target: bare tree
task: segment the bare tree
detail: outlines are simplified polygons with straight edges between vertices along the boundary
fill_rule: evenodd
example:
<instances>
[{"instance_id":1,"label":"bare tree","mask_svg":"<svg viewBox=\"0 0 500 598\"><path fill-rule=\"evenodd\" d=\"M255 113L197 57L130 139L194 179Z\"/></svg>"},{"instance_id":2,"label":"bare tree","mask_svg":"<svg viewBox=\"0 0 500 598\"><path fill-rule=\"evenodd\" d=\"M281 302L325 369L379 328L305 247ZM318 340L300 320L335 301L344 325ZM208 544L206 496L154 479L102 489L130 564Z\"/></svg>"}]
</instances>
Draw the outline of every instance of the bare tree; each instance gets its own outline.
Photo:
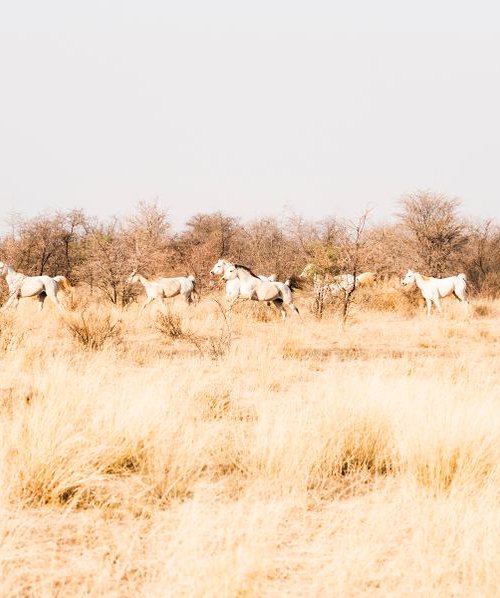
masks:
<instances>
[{"instance_id":1,"label":"bare tree","mask_svg":"<svg viewBox=\"0 0 500 598\"><path fill-rule=\"evenodd\" d=\"M84 233L86 218L82 210L73 210L64 212L45 213L28 219L14 213L9 220L11 231L2 241L2 252L6 260L14 266L27 273L36 275L45 274L53 275L60 274L71 277L74 265L78 260L79 243Z\"/></svg>"},{"instance_id":2,"label":"bare tree","mask_svg":"<svg viewBox=\"0 0 500 598\"><path fill-rule=\"evenodd\" d=\"M171 272L172 251L170 245L171 240L170 225L167 212L159 207L158 202L139 202L135 212L127 221L122 232L128 246L132 252L135 263L135 267L144 271L149 275L154 274L166 274Z\"/></svg>"},{"instance_id":3,"label":"bare tree","mask_svg":"<svg viewBox=\"0 0 500 598\"><path fill-rule=\"evenodd\" d=\"M489 219L479 223L469 225L469 238L464 260L467 265L467 275L469 283L479 292L483 292L489 295L496 296L500 290L500 228L493 220Z\"/></svg>"},{"instance_id":4,"label":"bare tree","mask_svg":"<svg viewBox=\"0 0 500 598\"><path fill-rule=\"evenodd\" d=\"M266 217L252 221L246 226L242 228L243 249L241 259L243 263L249 265L258 272L266 275L275 274L279 280L284 280L290 277L300 266L301 261L299 248L293 238L288 232L287 222L277 218Z\"/></svg>"},{"instance_id":5,"label":"bare tree","mask_svg":"<svg viewBox=\"0 0 500 598\"><path fill-rule=\"evenodd\" d=\"M407 249L408 257L412 259L414 267L423 268L428 275L440 276L453 273L461 261L461 252L465 246L467 241L464 224L457 213L460 203L458 199L450 199L443 195L424 191L419 191L404 197L400 200L402 210L399 214L399 219L407 234Z\"/></svg>"},{"instance_id":6,"label":"bare tree","mask_svg":"<svg viewBox=\"0 0 500 598\"><path fill-rule=\"evenodd\" d=\"M207 280L209 271L216 260L222 257L231 257L238 260L241 258L242 248L241 228L237 219L223 214L219 212L211 214L198 214L194 216L187 222L185 230L180 234L175 236L172 241L171 247L178 264L191 273L195 274L199 286L203 286Z\"/></svg>"},{"instance_id":7,"label":"bare tree","mask_svg":"<svg viewBox=\"0 0 500 598\"><path fill-rule=\"evenodd\" d=\"M338 247L339 255L339 263L343 272L352 276L352 284L347 284L345 291L341 296L340 307L340 311L342 323L344 327L350 314L350 310L357 285L357 278L361 271L361 266L369 260L370 247L367 242L366 228L369 211L366 209L356 221L349 221L345 223L340 243Z\"/></svg>"},{"instance_id":8,"label":"bare tree","mask_svg":"<svg viewBox=\"0 0 500 598\"><path fill-rule=\"evenodd\" d=\"M79 278L89 284L91 292L98 288L106 298L114 304L126 305L134 296L134 290L125 282L127 276L134 267L135 263L134 248L128 243L121 224L118 220L115 218L105 224L95 221L88 225L83 249L85 257L84 261L78 271Z\"/></svg>"},{"instance_id":9,"label":"bare tree","mask_svg":"<svg viewBox=\"0 0 500 598\"><path fill-rule=\"evenodd\" d=\"M366 230L366 242L370 249L370 254L364 265L367 270L376 271L379 279L390 279L396 276L400 278L405 270L408 268L412 259L408 251L408 243L401 226L393 224L383 224Z\"/></svg>"}]
</instances>

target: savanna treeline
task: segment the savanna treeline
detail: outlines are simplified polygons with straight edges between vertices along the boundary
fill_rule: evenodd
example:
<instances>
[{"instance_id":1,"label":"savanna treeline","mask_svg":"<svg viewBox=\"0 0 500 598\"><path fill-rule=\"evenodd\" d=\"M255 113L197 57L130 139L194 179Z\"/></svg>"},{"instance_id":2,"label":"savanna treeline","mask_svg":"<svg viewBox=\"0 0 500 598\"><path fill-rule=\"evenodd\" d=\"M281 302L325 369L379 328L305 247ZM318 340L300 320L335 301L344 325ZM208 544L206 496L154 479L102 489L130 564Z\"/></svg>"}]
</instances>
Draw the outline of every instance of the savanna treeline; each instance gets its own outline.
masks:
<instances>
[{"instance_id":1,"label":"savanna treeline","mask_svg":"<svg viewBox=\"0 0 500 598\"><path fill-rule=\"evenodd\" d=\"M172 230L168 212L155 203L141 202L129 217L100 220L78 209L43 213L30 219L18 214L9 215L9 231L0 238L0 258L26 274L64 274L74 284L85 283L92 292L100 293L117 305L126 305L137 291L124 283L127 275L136 268L148 276L193 273L202 289L211 284L209 272L214 262L222 256L250 266L259 273L276 275L282 279L301 272L306 263L314 263L319 273L375 271L382 278L399 277L408 266L429 275L444 276L462 271L467 275L470 292L496 297L500 292L500 227L496 220L472 220L461 213L459 200L427 191L419 191L401 198L395 216L390 222L373 224L377 215L364 214L356 222L348 222L338 214L313 223L296 214L278 218L266 217L247 222L219 212L197 214L190 218L181 232Z\"/></svg>"}]
</instances>

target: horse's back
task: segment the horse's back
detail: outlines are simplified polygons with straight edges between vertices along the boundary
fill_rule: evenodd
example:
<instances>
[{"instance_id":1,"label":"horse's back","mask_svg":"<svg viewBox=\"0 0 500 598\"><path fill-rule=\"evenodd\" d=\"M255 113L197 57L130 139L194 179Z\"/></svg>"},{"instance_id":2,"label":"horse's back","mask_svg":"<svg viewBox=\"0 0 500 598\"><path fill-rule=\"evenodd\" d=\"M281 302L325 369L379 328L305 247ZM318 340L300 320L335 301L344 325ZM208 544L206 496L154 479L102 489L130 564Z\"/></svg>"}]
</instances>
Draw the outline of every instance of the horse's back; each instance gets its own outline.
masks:
<instances>
[{"instance_id":1,"label":"horse's back","mask_svg":"<svg viewBox=\"0 0 500 598\"><path fill-rule=\"evenodd\" d=\"M163 278L159 284L165 297L172 297L176 295L181 293L182 289L182 285L178 278Z\"/></svg>"},{"instance_id":2,"label":"horse's back","mask_svg":"<svg viewBox=\"0 0 500 598\"><path fill-rule=\"evenodd\" d=\"M374 272L365 272L360 274L357 277L357 283L361 286L371 286L375 284L377 278L377 274Z\"/></svg>"},{"instance_id":3,"label":"horse's back","mask_svg":"<svg viewBox=\"0 0 500 598\"><path fill-rule=\"evenodd\" d=\"M20 293L22 297L28 297L37 295L43 292L55 293L57 290L57 282L49 276L41 275L42 276L26 277L23 281L20 288Z\"/></svg>"},{"instance_id":4,"label":"horse's back","mask_svg":"<svg viewBox=\"0 0 500 598\"><path fill-rule=\"evenodd\" d=\"M465 274L459 274L459 275L443 278L442 279L436 278L431 278L431 280L438 291L440 297L445 297L455 292L463 293L461 292L465 291L466 285Z\"/></svg>"},{"instance_id":5,"label":"horse's back","mask_svg":"<svg viewBox=\"0 0 500 598\"><path fill-rule=\"evenodd\" d=\"M259 301L272 301L280 296L280 290L276 283L270 282L261 282L256 288L252 297L257 299Z\"/></svg>"},{"instance_id":6,"label":"horse's back","mask_svg":"<svg viewBox=\"0 0 500 598\"><path fill-rule=\"evenodd\" d=\"M177 279L180 285L181 293L190 293L194 291L195 289L196 283L196 279L191 275L184 277L178 277L177 276L176 281Z\"/></svg>"}]
</instances>

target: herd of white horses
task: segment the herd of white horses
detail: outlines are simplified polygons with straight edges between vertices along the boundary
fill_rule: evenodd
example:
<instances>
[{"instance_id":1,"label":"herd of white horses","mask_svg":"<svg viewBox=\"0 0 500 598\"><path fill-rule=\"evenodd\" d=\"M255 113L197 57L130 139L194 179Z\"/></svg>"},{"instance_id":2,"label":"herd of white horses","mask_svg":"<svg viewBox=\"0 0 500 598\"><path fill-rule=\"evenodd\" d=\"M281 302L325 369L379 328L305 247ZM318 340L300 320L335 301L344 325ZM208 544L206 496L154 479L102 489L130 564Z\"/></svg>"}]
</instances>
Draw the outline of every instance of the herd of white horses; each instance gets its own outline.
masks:
<instances>
[{"instance_id":1,"label":"herd of white horses","mask_svg":"<svg viewBox=\"0 0 500 598\"><path fill-rule=\"evenodd\" d=\"M299 311L293 302L293 286L290 280L283 282L277 281L275 276L256 275L249 268L224 259L219 259L209 273L213 276L220 276L225 283L225 295L230 309L240 299L272 303L280 312L284 320L288 310L300 317ZM41 310L47 297L59 308L63 309L58 297L58 291L62 289L66 290L72 287L65 276L30 276L17 272L10 266L0 260L0 276L5 278L10 295L2 308L16 307L22 297L38 297ZM441 304L440 299L452 295L467 305L466 292L466 278L464 274L442 278L428 277L409 269L401 282L404 286L416 283L426 303L428 318L431 314L432 304L441 312ZM142 306L141 311L154 300L162 301L179 295L189 304L198 297L194 275L166 278L147 279L135 270L127 279L128 284L141 283L146 291L146 299ZM357 287L373 285L376 280L376 274L372 272L365 272L358 275L346 274L337 275L319 274L313 264L308 264L298 278L312 282L315 294L330 295L334 297L349 296Z\"/></svg>"}]
</instances>

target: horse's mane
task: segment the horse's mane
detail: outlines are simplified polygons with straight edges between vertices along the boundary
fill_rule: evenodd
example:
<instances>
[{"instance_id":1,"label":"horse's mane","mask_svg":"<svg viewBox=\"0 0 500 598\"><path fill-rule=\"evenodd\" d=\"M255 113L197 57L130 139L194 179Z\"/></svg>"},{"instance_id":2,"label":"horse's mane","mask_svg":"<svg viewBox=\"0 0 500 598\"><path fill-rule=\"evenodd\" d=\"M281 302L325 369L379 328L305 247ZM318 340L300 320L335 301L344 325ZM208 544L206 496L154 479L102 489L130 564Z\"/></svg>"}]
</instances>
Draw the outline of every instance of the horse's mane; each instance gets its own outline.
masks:
<instances>
[{"instance_id":1,"label":"horse's mane","mask_svg":"<svg viewBox=\"0 0 500 598\"><path fill-rule=\"evenodd\" d=\"M237 268L240 268L246 271L251 275L256 278L260 278L248 267L240 264L236 264L235 262L234 266Z\"/></svg>"}]
</instances>

